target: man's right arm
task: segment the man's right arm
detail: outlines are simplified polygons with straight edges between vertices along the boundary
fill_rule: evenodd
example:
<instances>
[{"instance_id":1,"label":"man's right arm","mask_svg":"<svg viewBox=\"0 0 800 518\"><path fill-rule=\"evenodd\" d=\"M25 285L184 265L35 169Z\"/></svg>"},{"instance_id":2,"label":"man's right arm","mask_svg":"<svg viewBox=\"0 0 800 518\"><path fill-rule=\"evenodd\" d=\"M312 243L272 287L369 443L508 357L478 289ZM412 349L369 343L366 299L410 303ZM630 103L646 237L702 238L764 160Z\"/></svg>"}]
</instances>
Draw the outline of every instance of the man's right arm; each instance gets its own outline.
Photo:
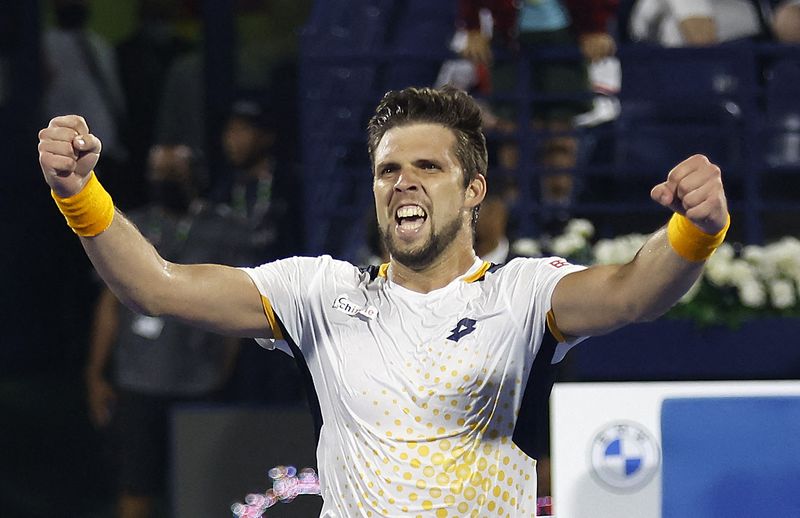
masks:
<instances>
[{"instance_id":1,"label":"man's right arm","mask_svg":"<svg viewBox=\"0 0 800 518\"><path fill-rule=\"evenodd\" d=\"M80 240L95 268L114 294L134 311L153 316L171 316L205 329L225 334L270 338L272 333L262 305L261 295L247 274L238 269L220 265L184 265L172 263L163 259L132 223L117 210L106 228L95 235L82 235ZM71 115L55 118L39 134L40 162L45 179L58 199L71 198L81 192L90 181L101 150L101 143L90 131L82 117Z\"/></svg>"}]
</instances>

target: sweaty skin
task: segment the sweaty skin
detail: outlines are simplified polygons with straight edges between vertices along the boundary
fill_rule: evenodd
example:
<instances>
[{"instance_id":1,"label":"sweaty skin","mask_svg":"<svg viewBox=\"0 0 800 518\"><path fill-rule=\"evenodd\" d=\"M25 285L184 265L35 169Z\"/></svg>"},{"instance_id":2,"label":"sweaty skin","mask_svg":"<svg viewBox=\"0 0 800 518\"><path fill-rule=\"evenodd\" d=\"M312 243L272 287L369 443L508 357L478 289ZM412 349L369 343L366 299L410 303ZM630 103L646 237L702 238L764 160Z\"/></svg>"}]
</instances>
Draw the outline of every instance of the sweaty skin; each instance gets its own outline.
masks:
<instances>
[{"instance_id":1,"label":"sweaty skin","mask_svg":"<svg viewBox=\"0 0 800 518\"><path fill-rule=\"evenodd\" d=\"M471 211L486 197L486 179L480 172L464 187L463 174L454 152L455 137L452 131L438 124L418 123L396 127L386 132L376 148L373 186L378 223L393 251L390 258L392 280L408 289L424 293L442 287L466 272L475 260L470 223ZM272 337L259 294L249 277L239 269L218 265L181 265L165 261L122 214L118 213L109 228L94 238L79 238L96 269L117 297L136 311L151 315L168 315L219 333L257 337ZM687 291L701 273L704 262L690 262L680 257L670 246L664 229L654 233L631 262L623 265L596 266L567 276L558 284L552 298L553 311L560 331L569 336L603 334L631 322L650 320L664 313ZM715 234L725 226L729 218L720 169L700 154L680 162L651 193L652 200L682 215L707 234ZM101 141L91 134L84 119L75 115L54 118L39 134L40 163L47 184L62 198L81 191L97 162L101 149ZM415 220L398 222L398 209L402 207L412 207Z\"/></svg>"}]
</instances>

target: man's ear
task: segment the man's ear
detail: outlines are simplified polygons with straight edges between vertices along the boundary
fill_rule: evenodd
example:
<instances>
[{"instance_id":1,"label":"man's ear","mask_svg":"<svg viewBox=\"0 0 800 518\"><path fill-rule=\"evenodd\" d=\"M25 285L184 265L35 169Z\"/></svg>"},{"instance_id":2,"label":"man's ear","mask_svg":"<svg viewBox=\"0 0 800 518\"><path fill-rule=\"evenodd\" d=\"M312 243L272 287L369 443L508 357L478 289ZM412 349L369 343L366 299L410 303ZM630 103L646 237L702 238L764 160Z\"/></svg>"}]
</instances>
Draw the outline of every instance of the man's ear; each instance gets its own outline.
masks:
<instances>
[{"instance_id":1,"label":"man's ear","mask_svg":"<svg viewBox=\"0 0 800 518\"><path fill-rule=\"evenodd\" d=\"M485 176L483 174L477 173L467 186L465 193L465 206L468 208L472 208L480 204L485 198L487 190L487 185Z\"/></svg>"}]
</instances>

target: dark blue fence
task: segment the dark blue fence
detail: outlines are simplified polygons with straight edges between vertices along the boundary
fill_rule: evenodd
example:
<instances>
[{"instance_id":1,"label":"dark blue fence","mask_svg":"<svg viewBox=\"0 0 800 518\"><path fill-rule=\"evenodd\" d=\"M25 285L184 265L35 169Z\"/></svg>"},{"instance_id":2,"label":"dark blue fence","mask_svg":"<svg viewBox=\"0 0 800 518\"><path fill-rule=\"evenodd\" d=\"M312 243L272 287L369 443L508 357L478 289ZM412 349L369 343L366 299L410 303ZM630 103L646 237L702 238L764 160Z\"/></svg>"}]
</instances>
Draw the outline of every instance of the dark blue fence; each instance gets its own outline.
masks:
<instances>
[{"instance_id":1,"label":"dark blue fence","mask_svg":"<svg viewBox=\"0 0 800 518\"><path fill-rule=\"evenodd\" d=\"M664 222L665 212L648 198L649 187L662 180L672 166L693 153L705 153L723 169L734 221L732 234L735 239L755 244L793 230L791 222L800 219L800 198L791 187L800 180L800 48L760 43L738 43L709 48L667 49L631 44L621 46L618 55L622 66L621 115L612 123L575 132L584 151L573 172L577 192L566 210L571 216L583 216L597 222L603 236L632 231L647 232ZM453 26L455 2L369 0L357 2L332 1L319 3L302 37L301 71L302 151L308 210L308 253L327 253L353 260L371 221L371 184L365 134L366 123L379 99L388 89L432 85L443 60L454 57L447 49ZM530 119L532 102L547 98L522 81L502 101L516 106L517 130L504 135L491 134L489 139L516 141L521 159L516 170L508 171L520 191L515 212L518 234L535 237L541 230L541 223L562 207L551 207L541 201L538 178L549 172L534 161L536 145L546 135L523 122ZM582 58L575 48L549 48L497 56L516 65L520 78L547 61ZM586 94L564 94L563 98L586 98Z\"/></svg>"}]
</instances>

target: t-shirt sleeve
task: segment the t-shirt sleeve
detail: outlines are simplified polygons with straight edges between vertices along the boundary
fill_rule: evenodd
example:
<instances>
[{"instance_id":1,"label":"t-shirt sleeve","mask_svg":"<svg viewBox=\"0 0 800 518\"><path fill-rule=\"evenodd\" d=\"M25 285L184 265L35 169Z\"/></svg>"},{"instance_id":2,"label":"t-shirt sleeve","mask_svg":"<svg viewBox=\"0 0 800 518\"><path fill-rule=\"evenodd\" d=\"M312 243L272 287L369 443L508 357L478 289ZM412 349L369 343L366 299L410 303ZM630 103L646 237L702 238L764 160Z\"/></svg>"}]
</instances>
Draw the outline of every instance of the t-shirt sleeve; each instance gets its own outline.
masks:
<instances>
[{"instance_id":1,"label":"t-shirt sleeve","mask_svg":"<svg viewBox=\"0 0 800 518\"><path fill-rule=\"evenodd\" d=\"M289 341L299 346L304 340L303 332L306 318L304 310L308 305L313 288L326 268L325 263L331 259L327 256L314 258L294 257L271 262L254 268L241 268L251 278L259 291L266 316L272 328L275 339L269 340L257 339L258 344L268 349L280 349L291 355L291 350L288 345Z\"/></svg>"},{"instance_id":2,"label":"t-shirt sleeve","mask_svg":"<svg viewBox=\"0 0 800 518\"><path fill-rule=\"evenodd\" d=\"M522 258L513 260L504 267L508 269L505 276L506 291L510 297L509 306L528 337L532 347L538 347L544 337L548 334L552 335L558 343L551 362L555 363L561 360L569 349L587 337L565 338L555 326L555 322L547 317L552 309L552 296L558 282L567 275L583 270L584 266L572 264L560 257L535 258Z\"/></svg>"}]
</instances>

